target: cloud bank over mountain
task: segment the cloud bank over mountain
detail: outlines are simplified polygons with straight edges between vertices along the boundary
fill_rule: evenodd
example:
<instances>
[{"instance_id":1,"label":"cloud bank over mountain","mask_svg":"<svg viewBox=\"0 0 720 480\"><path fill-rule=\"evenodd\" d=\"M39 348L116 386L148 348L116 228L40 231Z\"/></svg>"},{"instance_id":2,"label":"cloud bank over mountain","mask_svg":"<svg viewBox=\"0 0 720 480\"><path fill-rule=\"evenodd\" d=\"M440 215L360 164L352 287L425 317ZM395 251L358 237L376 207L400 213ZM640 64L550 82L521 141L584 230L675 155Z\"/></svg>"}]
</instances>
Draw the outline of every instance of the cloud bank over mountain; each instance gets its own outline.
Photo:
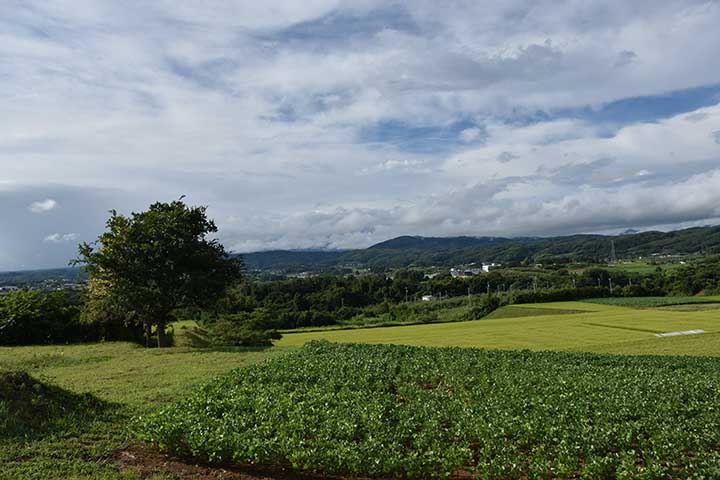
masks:
<instances>
[{"instance_id":1,"label":"cloud bank over mountain","mask_svg":"<svg viewBox=\"0 0 720 480\"><path fill-rule=\"evenodd\" d=\"M0 154L0 269L62 266L74 255L77 241L90 241L101 232L109 209L128 212L185 195L190 203L209 205L227 247L240 251L271 248L360 247L398 235L537 235L715 223L720 216L720 63L720 3L709 1L636 2L468 1L356 1L209 2L11 1L0 4L0 109L4 117Z\"/></svg>"}]
</instances>

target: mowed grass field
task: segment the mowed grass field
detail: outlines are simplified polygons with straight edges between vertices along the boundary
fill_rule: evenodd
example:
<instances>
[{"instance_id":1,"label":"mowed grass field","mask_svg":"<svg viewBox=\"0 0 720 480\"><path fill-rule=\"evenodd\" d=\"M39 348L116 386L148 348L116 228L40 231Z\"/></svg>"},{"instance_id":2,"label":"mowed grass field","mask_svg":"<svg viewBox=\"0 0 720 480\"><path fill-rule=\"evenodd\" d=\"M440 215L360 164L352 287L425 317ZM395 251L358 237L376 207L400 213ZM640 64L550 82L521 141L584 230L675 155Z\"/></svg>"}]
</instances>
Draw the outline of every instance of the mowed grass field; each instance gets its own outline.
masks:
<instances>
[{"instance_id":1,"label":"mowed grass field","mask_svg":"<svg viewBox=\"0 0 720 480\"><path fill-rule=\"evenodd\" d=\"M517 305L503 307L484 319L475 321L379 328L287 334L276 344L283 347L300 346L309 341L322 339L335 342L393 344L420 346L455 346L510 350L531 350L580 351L627 354L683 355L720 356L720 311L717 304L694 305L689 308L668 307L642 308L581 302L554 302L556 303ZM705 330L705 334L659 338L654 334L695 329ZM720 301L720 296L707 299Z\"/></svg>"}]
</instances>

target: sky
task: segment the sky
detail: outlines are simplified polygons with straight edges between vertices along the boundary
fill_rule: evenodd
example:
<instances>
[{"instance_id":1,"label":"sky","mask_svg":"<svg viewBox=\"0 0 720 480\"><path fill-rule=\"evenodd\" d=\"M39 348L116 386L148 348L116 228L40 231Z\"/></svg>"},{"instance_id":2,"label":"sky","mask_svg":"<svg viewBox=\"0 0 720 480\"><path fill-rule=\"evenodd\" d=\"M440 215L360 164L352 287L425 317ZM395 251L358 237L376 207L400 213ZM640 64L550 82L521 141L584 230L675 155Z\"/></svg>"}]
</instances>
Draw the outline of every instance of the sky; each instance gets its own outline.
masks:
<instances>
[{"instance_id":1,"label":"sky","mask_svg":"<svg viewBox=\"0 0 720 480\"><path fill-rule=\"evenodd\" d=\"M76 254L78 242L94 240L103 230L111 208L123 213L142 210L155 201L171 201L185 195L188 203L207 206L226 248L237 252L293 248L359 248L400 235L540 236L573 233L679 228L720 222L720 1L451 0L368 0L206 1L0 0L0 270L65 266Z\"/></svg>"}]
</instances>

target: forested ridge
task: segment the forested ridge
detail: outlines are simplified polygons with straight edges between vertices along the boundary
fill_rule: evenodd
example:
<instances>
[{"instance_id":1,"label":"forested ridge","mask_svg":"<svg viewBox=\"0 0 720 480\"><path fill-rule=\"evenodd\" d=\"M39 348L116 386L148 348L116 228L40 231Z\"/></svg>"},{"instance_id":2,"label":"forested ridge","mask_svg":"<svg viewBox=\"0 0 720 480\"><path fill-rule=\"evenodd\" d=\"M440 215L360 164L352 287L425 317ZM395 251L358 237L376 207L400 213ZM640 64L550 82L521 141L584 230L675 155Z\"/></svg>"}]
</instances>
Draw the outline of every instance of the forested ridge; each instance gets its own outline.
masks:
<instances>
[{"instance_id":1,"label":"forested ridge","mask_svg":"<svg viewBox=\"0 0 720 480\"><path fill-rule=\"evenodd\" d=\"M611 255L611 242L614 242L616 255L620 258L633 258L657 255L668 255L715 254L720 253L720 226L698 227L668 232L653 231L612 236L579 234L570 236L505 238L499 237L451 237L441 238L414 236L401 236L364 249L341 251L302 251L280 250L242 254L243 259L247 268L253 270L285 270L290 271L331 269L351 265L379 269L403 268L409 266L451 266L475 262L529 262L606 261Z\"/></svg>"}]
</instances>

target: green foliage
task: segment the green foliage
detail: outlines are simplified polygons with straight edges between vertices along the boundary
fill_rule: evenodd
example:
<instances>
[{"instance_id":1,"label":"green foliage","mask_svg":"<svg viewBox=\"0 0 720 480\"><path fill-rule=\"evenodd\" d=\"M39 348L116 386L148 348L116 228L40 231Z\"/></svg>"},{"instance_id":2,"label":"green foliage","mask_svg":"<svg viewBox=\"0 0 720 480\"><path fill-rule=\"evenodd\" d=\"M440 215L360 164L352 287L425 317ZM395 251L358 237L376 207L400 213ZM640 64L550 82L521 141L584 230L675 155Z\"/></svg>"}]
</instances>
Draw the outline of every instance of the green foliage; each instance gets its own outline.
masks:
<instances>
[{"instance_id":1,"label":"green foliage","mask_svg":"<svg viewBox=\"0 0 720 480\"><path fill-rule=\"evenodd\" d=\"M571 289L558 289L534 291L525 291L514 294L510 303L524 304L527 303L542 303L578 300L592 298L602 298L611 296L611 292L608 288L600 287L582 287Z\"/></svg>"},{"instance_id":2,"label":"green foliage","mask_svg":"<svg viewBox=\"0 0 720 480\"><path fill-rule=\"evenodd\" d=\"M605 305L610 305L639 308L650 308L679 305L698 304L708 304L719 303L717 298L693 297L630 297L626 298L599 298L584 300L587 302Z\"/></svg>"},{"instance_id":3,"label":"green foliage","mask_svg":"<svg viewBox=\"0 0 720 480\"><path fill-rule=\"evenodd\" d=\"M502 302L500 298L494 295L487 295L483 297L482 302L478 305L473 305L468 311L466 319L469 320L478 320L485 317L502 306Z\"/></svg>"},{"instance_id":4,"label":"green foliage","mask_svg":"<svg viewBox=\"0 0 720 480\"><path fill-rule=\"evenodd\" d=\"M231 259L220 243L206 237L218 230L213 221L206 217L206 207L189 207L180 200L169 203L155 203L146 211L126 217L113 211L106 225L108 230L100 236L95 244L80 245L78 263L84 265L92 280L102 285L106 299L101 304L126 311L146 325L158 325L158 345L163 347L165 326L172 320L173 312L180 308L211 306L223 295L228 285L241 277L241 266L238 260Z\"/></svg>"},{"instance_id":5,"label":"green foliage","mask_svg":"<svg viewBox=\"0 0 720 480\"><path fill-rule=\"evenodd\" d=\"M206 328L207 332L205 336L211 345L226 346L271 346L273 340L281 339L281 334L275 330L271 328L270 314L265 309L258 309L251 312L243 312L221 315L218 319L207 324Z\"/></svg>"},{"instance_id":6,"label":"green foliage","mask_svg":"<svg viewBox=\"0 0 720 480\"><path fill-rule=\"evenodd\" d=\"M294 469L328 474L380 476L398 478L443 478L461 470L487 478L715 478L720 472L720 366L715 360L699 358L630 357L587 354L500 352L452 348L437 349L394 346L311 344L294 353L213 381L184 400L136 423L137 436L175 454L215 462L291 465Z\"/></svg>"},{"instance_id":7,"label":"green foliage","mask_svg":"<svg viewBox=\"0 0 720 480\"><path fill-rule=\"evenodd\" d=\"M99 338L93 330L85 327L78 321L79 304L76 300L61 292L49 293L27 290L17 290L0 297L0 345L18 345L69 342Z\"/></svg>"}]
</instances>

